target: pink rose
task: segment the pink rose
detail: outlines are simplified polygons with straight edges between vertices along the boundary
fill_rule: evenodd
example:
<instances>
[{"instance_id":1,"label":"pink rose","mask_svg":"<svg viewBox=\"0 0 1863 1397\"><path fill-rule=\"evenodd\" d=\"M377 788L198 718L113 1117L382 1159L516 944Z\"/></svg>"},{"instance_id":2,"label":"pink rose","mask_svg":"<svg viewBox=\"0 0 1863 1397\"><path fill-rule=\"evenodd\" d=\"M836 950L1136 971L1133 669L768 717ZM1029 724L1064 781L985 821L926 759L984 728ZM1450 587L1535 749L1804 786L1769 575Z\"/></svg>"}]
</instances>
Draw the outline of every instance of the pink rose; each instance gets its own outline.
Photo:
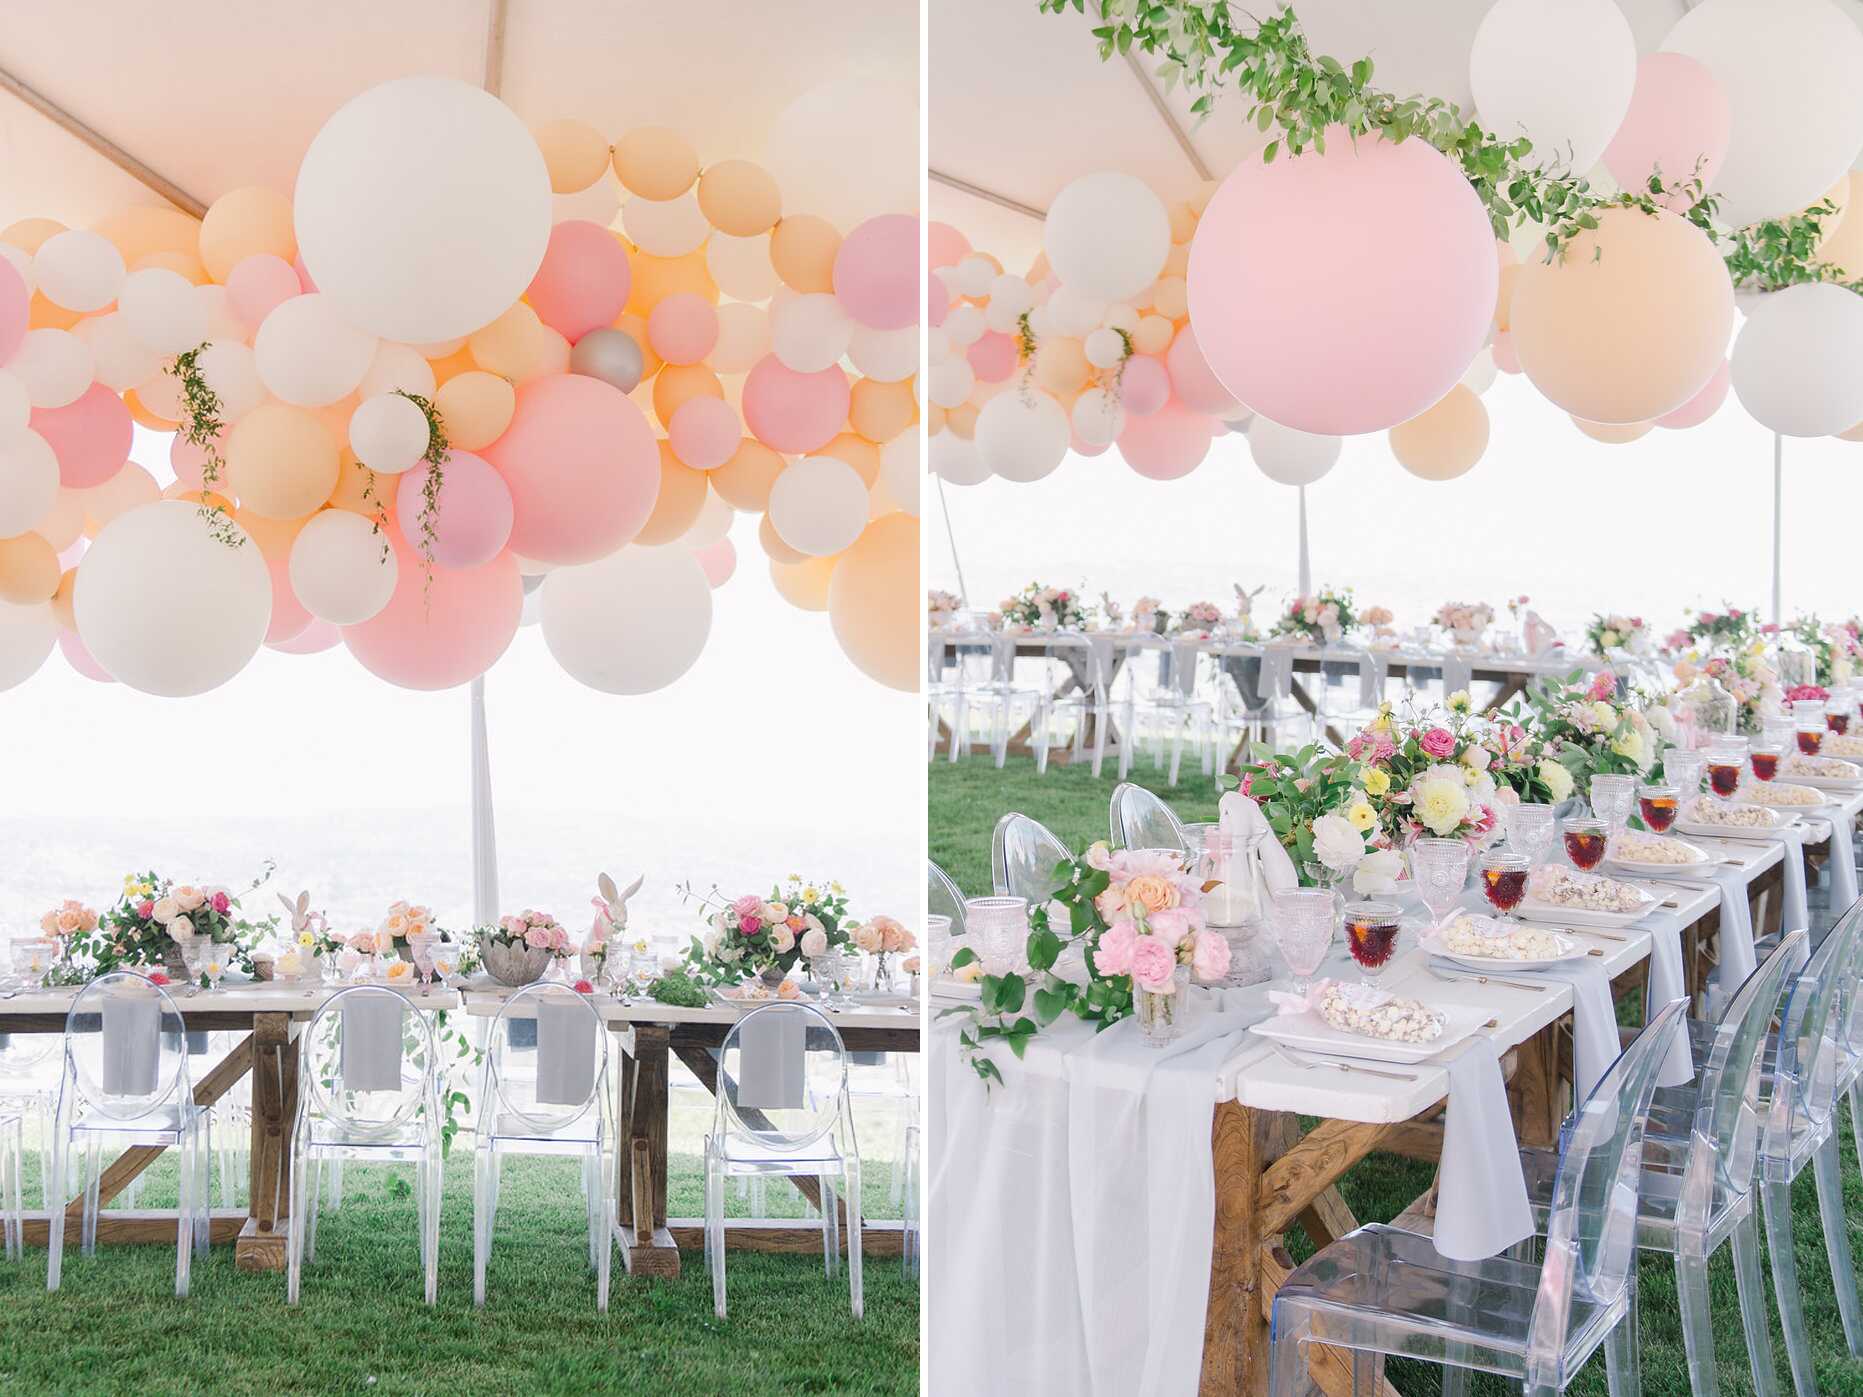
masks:
<instances>
[{"instance_id":1,"label":"pink rose","mask_svg":"<svg viewBox=\"0 0 1863 1397\"><path fill-rule=\"evenodd\" d=\"M1131 974L1136 986L1155 993L1174 993L1173 977L1177 963L1175 949L1159 937L1146 935L1136 939L1131 952Z\"/></svg>"},{"instance_id":2,"label":"pink rose","mask_svg":"<svg viewBox=\"0 0 1863 1397\"><path fill-rule=\"evenodd\" d=\"M1197 978L1207 983L1220 980L1228 973L1232 951L1227 941L1219 934L1209 931L1202 931L1197 934L1194 941L1192 967Z\"/></svg>"},{"instance_id":3,"label":"pink rose","mask_svg":"<svg viewBox=\"0 0 1863 1397\"><path fill-rule=\"evenodd\" d=\"M223 891L216 891L212 897L212 905L215 912L221 914L227 913L230 907L230 897Z\"/></svg>"},{"instance_id":4,"label":"pink rose","mask_svg":"<svg viewBox=\"0 0 1863 1397\"><path fill-rule=\"evenodd\" d=\"M763 905L763 900L753 894L747 894L736 899L732 904L732 911L742 920L750 918L761 918Z\"/></svg>"},{"instance_id":5,"label":"pink rose","mask_svg":"<svg viewBox=\"0 0 1863 1397\"><path fill-rule=\"evenodd\" d=\"M1136 929L1131 920L1123 918L1113 922L1102 936L1094 953L1095 967L1102 976L1115 976L1129 973L1132 969L1133 949L1137 939Z\"/></svg>"},{"instance_id":6,"label":"pink rose","mask_svg":"<svg viewBox=\"0 0 1863 1397\"><path fill-rule=\"evenodd\" d=\"M1614 696L1616 691L1616 677L1610 669L1599 670L1593 678L1587 696L1594 701L1608 700Z\"/></svg>"},{"instance_id":7,"label":"pink rose","mask_svg":"<svg viewBox=\"0 0 1863 1397\"><path fill-rule=\"evenodd\" d=\"M139 917L146 920L152 918L154 914L155 904L153 900L145 900L137 905L137 913Z\"/></svg>"},{"instance_id":8,"label":"pink rose","mask_svg":"<svg viewBox=\"0 0 1863 1397\"><path fill-rule=\"evenodd\" d=\"M827 936L824 930L819 927L812 927L803 933L800 943L803 955L812 958L824 955L828 948Z\"/></svg>"},{"instance_id":9,"label":"pink rose","mask_svg":"<svg viewBox=\"0 0 1863 1397\"><path fill-rule=\"evenodd\" d=\"M529 926L524 933L524 941L529 948L546 950L551 947L552 939L548 930L538 926Z\"/></svg>"},{"instance_id":10,"label":"pink rose","mask_svg":"<svg viewBox=\"0 0 1863 1397\"><path fill-rule=\"evenodd\" d=\"M761 917L756 915L740 917L739 932L746 937L755 935L761 928L763 924Z\"/></svg>"},{"instance_id":11,"label":"pink rose","mask_svg":"<svg viewBox=\"0 0 1863 1397\"><path fill-rule=\"evenodd\" d=\"M1147 924L1151 933L1173 945L1180 944L1195 928L1195 921L1190 910L1182 905L1178 907L1161 910L1150 915Z\"/></svg>"},{"instance_id":12,"label":"pink rose","mask_svg":"<svg viewBox=\"0 0 1863 1397\"><path fill-rule=\"evenodd\" d=\"M1419 745L1426 754L1434 758L1446 758L1453 755L1457 743L1454 734L1447 729L1440 727L1432 727L1419 736Z\"/></svg>"}]
</instances>

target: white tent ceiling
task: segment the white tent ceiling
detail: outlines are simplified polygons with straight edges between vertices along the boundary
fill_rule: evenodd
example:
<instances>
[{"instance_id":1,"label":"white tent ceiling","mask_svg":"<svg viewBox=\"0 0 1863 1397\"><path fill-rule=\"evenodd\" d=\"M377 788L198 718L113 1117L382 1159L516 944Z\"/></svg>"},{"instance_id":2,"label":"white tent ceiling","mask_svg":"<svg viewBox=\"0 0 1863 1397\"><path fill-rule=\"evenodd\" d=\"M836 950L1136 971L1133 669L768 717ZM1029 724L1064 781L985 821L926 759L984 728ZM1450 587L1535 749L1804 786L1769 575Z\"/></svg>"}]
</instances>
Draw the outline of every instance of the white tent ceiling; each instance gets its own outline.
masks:
<instances>
[{"instance_id":1,"label":"white tent ceiling","mask_svg":"<svg viewBox=\"0 0 1863 1397\"><path fill-rule=\"evenodd\" d=\"M262 183L289 192L303 150L327 116L346 99L382 80L420 72L483 81L495 10L504 9L501 95L527 122L580 118L612 136L644 123L673 127L691 139L703 161L761 155L764 133L788 103L826 80L877 69L916 85L919 15L917 0L812 0L807 4L748 4L725 0L650 5L632 0L346 0L255 0L151 6L138 0L11 0L0 12L0 68L205 203L242 184ZM127 204L155 202L148 190L11 93L0 96L0 226L35 214L81 226Z\"/></svg>"}]
</instances>

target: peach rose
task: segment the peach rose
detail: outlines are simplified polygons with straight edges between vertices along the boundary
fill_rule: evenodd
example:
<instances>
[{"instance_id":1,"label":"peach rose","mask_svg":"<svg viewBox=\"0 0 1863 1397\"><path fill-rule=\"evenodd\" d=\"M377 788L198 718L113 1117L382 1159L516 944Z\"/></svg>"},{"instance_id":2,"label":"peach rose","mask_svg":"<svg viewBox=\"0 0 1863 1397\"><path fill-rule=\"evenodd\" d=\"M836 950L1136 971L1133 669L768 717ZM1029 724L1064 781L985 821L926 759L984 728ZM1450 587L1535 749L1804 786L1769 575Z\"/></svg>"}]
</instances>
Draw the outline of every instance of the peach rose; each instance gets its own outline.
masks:
<instances>
[{"instance_id":1,"label":"peach rose","mask_svg":"<svg viewBox=\"0 0 1863 1397\"><path fill-rule=\"evenodd\" d=\"M173 922L183 914L174 896L164 896L155 902L152 911L153 919L166 924Z\"/></svg>"},{"instance_id":2,"label":"peach rose","mask_svg":"<svg viewBox=\"0 0 1863 1397\"><path fill-rule=\"evenodd\" d=\"M173 896L183 912L191 912L199 908L206 901L206 895L199 889L191 885L182 885L174 889Z\"/></svg>"},{"instance_id":3,"label":"peach rose","mask_svg":"<svg viewBox=\"0 0 1863 1397\"><path fill-rule=\"evenodd\" d=\"M779 954L786 953L796 945L796 937L787 922L775 924L771 933L771 942L774 950Z\"/></svg>"},{"instance_id":4,"label":"peach rose","mask_svg":"<svg viewBox=\"0 0 1863 1397\"><path fill-rule=\"evenodd\" d=\"M861 951L868 953L877 953L883 949L884 936L881 929L870 922L855 929L852 934L854 942Z\"/></svg>"},{"instance_id":5,"label":"peach rose","mask_svg":"<svg viewBox=\"0 0 1863 1397\"><path fill-rule=\"evenodd\" d=\"M1128 905L1142 906L1147 913L1153 913L1177 907L1180 899L1176 886L1165 876L1154 874L1138 874L1128 881L1124 889L1124 895Z\"/></svg>"}]
</instances>

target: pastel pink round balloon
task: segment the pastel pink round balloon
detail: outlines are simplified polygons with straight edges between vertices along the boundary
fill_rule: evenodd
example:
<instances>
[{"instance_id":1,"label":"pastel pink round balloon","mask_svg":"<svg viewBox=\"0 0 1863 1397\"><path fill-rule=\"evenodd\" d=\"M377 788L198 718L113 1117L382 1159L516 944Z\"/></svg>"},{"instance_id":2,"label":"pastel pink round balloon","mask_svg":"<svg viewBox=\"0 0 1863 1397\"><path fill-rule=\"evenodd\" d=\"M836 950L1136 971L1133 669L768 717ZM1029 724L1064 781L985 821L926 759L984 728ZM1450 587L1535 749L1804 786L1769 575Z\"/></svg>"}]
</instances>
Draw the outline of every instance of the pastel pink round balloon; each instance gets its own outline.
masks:
<instances>
[{"instance_id":1,"label":"pastel pink round balloon","mask_svg":"<svg viewBox=\"0 0 1863 1397\"><path fill-rule=\"evenodd\" d=\"M971 244L962 232L950 224L936 220L928 221L926 230L928 271L958 263L972 251Z\"/></svg>"},{"instance_id":2,"label":"pastel pink round balloon","mask_svg":"<svg viewBox=\"0 0 1863 1397\"><path fill-rule=\"evenodd\" d=\"M293 260L293 268L298 278L302 294L316 294L318 289L307 268L300 253Z\"/></svg>"},{"instance_id":3,"label":"pastel pink round balloon","mask_svg":"<svg viewBox=\"0 0 1863 1397\"><path fill-rule=\"evenodd\" d=\"M1713 73L1696 59L1680 53L1655 52L1639 60L1632 100L1621 125L1602 156L1603 162L1621 188L1642 195L1652 174L1659 173L1666 185L1688 184L1698 177L1703 188L1710 188L1728 152L1732 131L1732 114L1728 94ZM1658 197L1657 202L1681 214L1692 202L1689 193L1676 190Z\"/></svg>"},{"instance_id":4,"label":"pastel pink round balloon","mask_svg":"<svg viewBox=\"0 0 1863 1397\"><path fill-rule=\"evenodd\" d=\"M1349 435L1385 430L1430 408L1454 386L1486 339L1498 290L1498 255L1487 213L1459 167L1422 140L1352 139L1339 127L1326 130L1326 147L1268 163L1244 161L1226 178L1207 206L1191 244L1188 273L1189 312L1204 358L1231 396L1280 424L1315 434Z\"/></svg>"},{"instance_id":5,"label":"pastel pink round balloon","mask_svg":"<svg viewBox=\"0 0 1863 1397\"><path fill-rule=\"evenodd\" d=\"M723 585L734 574L737 562L736 549L731 539L724 538L702 548L695 550L694 554L711 586L715 589Z\"/></svg>"},{"instance_id":6,"label":"pastel pink round balloon","mask_svg":"<svg viewBox=\"0 0 1863 1397\"><path fill-rule=\"evenodd\" d=\"M181 432L176 432L171 439L170 464L178 483L186 490L201 490L205 488L204 473L207 462L206 449L195 445ZM215 436L223 463L225 459L225 430ZM220 484L223 491L227 483L223 475Z\"/></svg>"},{"instance_id":7,"label":"pastel pink round balloon","mask_svg":"<svg viewBox=\"0 0 1863 1397\"><path fill-rule=\"evenodd\" d=\"M57 642L65 658L72 668L85 677L99 683L116 683L115 679L96 662L76 632L61 629L58 634Z\"/></svg>"},{"instance_id":8,"label":"pastel pink round balloon","mask_svg":"<svg viewBox=\"0 0 1863 1397\"><path fill-rule=\"evenodd\" d=\"M515 513L508 546L523 557L550 563L582 563L604 558L636 535L653 510L661 475L658 443L639 408L618 389L601 380L578 374L554 374L535 379L519 388L511 421L501 437L481 452L510 488Z\"/></svg>"},{"instance_id":9,"label":"pastel pink round balloon","mask_svg":"<svg viewBox=\"0 0 1863 1397\"><path fill-rule=\"evenodd\" d=\"M926 299L929 325L935 327L942 325L948 314L953 301L949 290L934 272L926 276Z\"/></svg>"},{"instance_id":10,"label":"pastel pink round balloon","mask_svg":"<svg viewBox=\"0 0 1863 1397\"><path fill-rule=\"evenodd\" d=\"M449 449L441 470L433 514L432 560L437 567L449 569L473 568L488 562L503 550L513 531L514 508L511 490L497 470L477 454ZM424 552L426 545L419 522L432 467L424 462L398 477L396 513L416 550Z\"/></svg>"},{"instance_id":11,"label":"pastel pink round balloon","mask_svg":"<svg viewBox=\"0 0 1863 1397\"><path fill-rule=\"evenodd\" d=\"M846 421L850 402L850 388L844 372L836 365L813 373L801 373L790 369L771 353L754 365L743 384L742 401L745 420L753 435L775 451L792 454L814 451L839 434Z\"/></svg>"},{"instance_id":12,"label":"pastel pink round balloon","mask_svg":"<svg viewBox=\"0 0 1863 1397\"><path fill-rule=\"evenodd\" d=\"M1212 372L1203 356L1192 327L1186 323L1176 334L1164 357L1174 397L1193 410L1210 415L1232 414L1239 404Z\"/></svg>"},{"instance_id":13,"label":"pastel pink round balloon","mask_svg":"<svg viewBox=\"0 0 1863 1397\"><path fill-rule=\"evenodd\" d=\"M303 633L315 619L300 603L290 585L288 551L275 558L266 559L271 579L272 612L264 640L269 645L287 643Z\"/></svg>"},{"instance_id":14,"label":"pastel pink round balloon","mask_svg":"<svg viewBox=\"0 0 1863 1397\"><path fill-rule=\"evenodd\" d=\"M270 648L282 653L298 655L318 653L330 649L342 642L342 634L338 627L324 620L313 618L308 626L291 639L275 643L267 642Z\"/></svg>"},{"instance_id":15,"label":"pastel pink round balloon","mask_svg":"<svg viewBox=\"0 0 1863 1397\"><path fill-rule=\"evenodd\" d=\"M1120 380L1120 400L1128 416L1144 417L1156 413L1166 405L1171 395L1171 380L1163 361L1154 356L1135 354L1127 359Z\"/></svg>"},{"instance_id":16,"label":"pastel pink round balloon","mask_svg":"<svg viewBox=\"0 0 1863 1397\"><path fill-rule=\"evenodd\" d=\"M1731 362L1724 361L1704 387L1680 407L1656 419L1656 425L1670 429L1684 429L1703 424L1718 411L1726 399L1731 383Z\"/></svg>"},{"instance_id":17,"label":"pastel pink round balloon","mask_svg":"<svg viewBox=\"0 0 1863 1397\"><path fill-rule=\"evenodd\" d=\"M114 476L127 460L133 439L133 420L123 400L104 384L94 383L79 398L63 407L49 409L33 408L29 426L47 441L58 459L62 486L78 489L99 485Z\"/></svg>"},{"instance_id":18,"label":"pastel pink round balloon","mask_svg":"<svg viewBox=\"0 0 1863 1397\"><path fill-rule=\"evenodd\" d=\"M437 690L459 686L486 672L502 655L519 627L524 591L515 560L508 552L478 567L457 570L434 568L430 586L421 560L393 526L387 531L397 552L398 580L388 606L367 622L341 628L345 645L366 669L390 683L415 690Z\"/></svg>"},{"instance_id":19,"label":"pastel pink round balloon","mask_svg":"<svg viewBox=\"0 0 1863 1397\"><path fill-rule=\"evenodd\" d=\"M31 294L22 275L10 262L0 259L0 365L12 358L20 346L28 330Z\"/></svg>"},{"instance_id":20,"label":"pastel pink round balloon","mask_svg":"<svg viewBox=\"0 0 1863 1397\"><path fill-rule=\"evenodd\" d=\"M1510 331L1498 331L1494 334L1490 347L1491 355L1498 369L1505 373L1517 375L1522 372L1520 361Z\"/></svg>"},{"instance_id":21,"label":"pastel pink round balloon","mask_svg":"<svg viewBox=\"0 0 1863 1397\"><path fill-rule=\"evenodd\" d=\"M886 214L865 221L848 234L838 249L833 264L832 277L835 295L843 309L854 321L876 330L897 330L919 323L919 220L911 215Z\"/></svg>"},{"instance_id":22,"label":"pastel pink round balloon","mask_svg":"<svg viewBox=\"0 0 1863 1397\"><path fill-rule=\"evenodd\" d=\"M1070 432L1070 451L1074 454L1087 458L1096 457L1106 452L1110 448L1110 443L1088 443L1083 441L1076 432Z\"/></svg>"},{"instance_id":23,"label":"pastel pink round balloon","mask_svg":"<svg viewBox=\"0 0 1863 1397\"><path fill-rule=\"evenodd\" d=\"M702 395L688 400L674 412L668 425L669 446L680 461L693 469L709 471L725 464L742 445L743 428L736 412L726 400Z\"/></svg>"},{"instance_id":24,"label":"pastel pink round balloon","mask_svg":"<svg viewBox=\"0 0 1863 1397\"><path fill-rule=\"evenodd\" d=\"M1214 434L1215 420L1206 414L1195 412L1175 401L1152 414L1129 420L1117 441L1122 456L1130 467L1141 476L1156 480L1169 480L1183 477L1198 467L1206 457Z\"/></svg>"},{"instance_id":25,"label":"pastel pink round balloon","mask_svg":"<svg viewBox=\"0 0 1863 1397\"><path fill-rule=\"evenodd\" d=\"M966 356L977 381L992 383L1005 381L1013 375L1018 363L1018 349L1016 340L1008 334L990 331L977 338L966 350Z\"/></svg>"},{"instance_id":26,"label":"pastel pink round balloon","mask_svg":"<svg viewBox=\"0 0 1863 1397\"><path fill-rule=\"evenodd\" d=\"M302 283L292 265L273 254L254 254L242 259L230 271L225 285L228 310L250 331L255 331L278 304L304 293Z\"/></svg>"},{"instance_id":27,"label":"pastel pink round balloon","mask_svg":"<svg viewBox=\"0 0 1863 1397\"><path fill-rule=\"evenodd\" d=\"M656 304L649 317L647 329L650 345L664 362L683 365L698 363L708 355L715 345L718 333L718 318L715 308L701 296L688 292L680 292L665 297Z\"/></svg>"},{"instance_id":28,"label":"pastel pink round balloon","mask_svg":"<svg viewBox=\"0 0 1863 1397\"><path fill-rule=\"evenodd\" d=\"M542 321L573 343L590 330L609 325L624 308L630 291L631 272L625 249L612 232L588 220L568 220L552 227L544 259L528 289L527 300Z\"/></svg>"}]
</instances>

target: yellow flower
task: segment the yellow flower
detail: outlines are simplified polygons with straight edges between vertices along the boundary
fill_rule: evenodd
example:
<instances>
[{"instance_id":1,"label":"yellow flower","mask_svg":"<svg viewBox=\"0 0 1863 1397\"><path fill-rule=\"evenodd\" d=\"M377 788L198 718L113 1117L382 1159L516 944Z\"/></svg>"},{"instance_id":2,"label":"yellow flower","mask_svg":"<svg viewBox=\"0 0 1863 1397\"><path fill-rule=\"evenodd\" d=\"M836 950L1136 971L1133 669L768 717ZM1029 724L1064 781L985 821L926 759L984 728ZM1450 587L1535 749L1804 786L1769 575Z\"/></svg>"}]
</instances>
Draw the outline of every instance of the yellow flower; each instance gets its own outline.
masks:
<instances>
[{"instance_id":1,"label":"yellow flower","mask_svg":"<svg viewBox=\"0 0 1863 1397\"><path fill-rule=\"evenodd\" d=\"M306 929L298 934L297 941L299 945L308 948L313 947L315 943L315 937L313 933Z\"/></svg>"},{"instance_id":2,"label":"yellow flower","mask_svg":"<svg viewBox=\"0 0 1863 1397\"><path fill-rule=\"evenodd\" d=\"M1611 741L1611 749L1618 755L1641 764L1644 756L1644 741L1642 735L1633 728L1629 728Z\"/></svg>"},{"instance_id":3,"label":"yellow flower","mask_svg":"<svg viewBox=\"0 0 1863 1397\"><path fill-rule=\"evenodd\" d=\"M1380 796L1388 793L1391 783L1388 773L1380 767L1367 767L1362 774L1362 783L1365 790L1369 795Z\"/></svg>"},{"instance_id":4,"label":"yellow flower","mask_svg":"<svg viewBox=\"0 0 1863 1397\"><path fill-rule=\"evenodd\" d=\"M1375 812L1369 804L1359 801L1352 804L1346 809L1346 819L1361 833L1373 827L1376 822Z\"/></svg>"},{"instance_id":5,"label":"yellow flower","mask_svg":"<svg viewBox=\"0 0 1863 1397\"><path fill-rule=\"evenodd\" d=\"M1436 835L1445 837L1451 834L1462 822L1467 813L1469 805L1465 787L1441 777L1422 781L1417 788L1414 809L1418 819Z\"/></svg>"},{"instance_id":6,"label":"yellow flower","mask_svg":"<svg viewBox=\"0 0 1863 1397\"><path fill-rule=\"evenodd\" d=\"M845 892L844 886L837 880L831 882L829 886L832 893L838 896Z\"/></svg>"},{"instance_id":7,"label":"yellow flower","mask_svg":"<svg viewBox=\"0 0 1863 1397\"><path fill-rule=\"evenodd\" d=\"M1460 713L1467 713L1472 708L1472 702L1469 692L1465 689L1459 689L1447 697L1447 706L1451 712Z\"/></svg>"},{"instance_id":8,"label":"yellow flower","mask_svg":"<svg viewBox=\"0 0 1863 1397\"><path fill-rule=\"evenodd\" d=\"M803 900L808 903L813 903L817 901L819 896L818 890L811 886L803 888L802 895Z\"/></svg>"}]
</instances>

